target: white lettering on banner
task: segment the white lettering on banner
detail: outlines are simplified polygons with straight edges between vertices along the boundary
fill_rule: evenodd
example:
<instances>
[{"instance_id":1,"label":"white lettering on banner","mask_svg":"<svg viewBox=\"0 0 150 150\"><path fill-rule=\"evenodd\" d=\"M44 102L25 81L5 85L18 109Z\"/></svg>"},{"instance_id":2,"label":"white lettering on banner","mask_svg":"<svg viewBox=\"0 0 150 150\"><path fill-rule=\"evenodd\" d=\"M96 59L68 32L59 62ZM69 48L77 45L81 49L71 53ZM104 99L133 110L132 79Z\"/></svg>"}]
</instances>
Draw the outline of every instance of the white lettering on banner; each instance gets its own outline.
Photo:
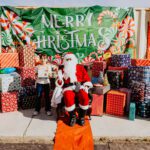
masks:
<instances>
[{"instance_id":1,"label":"white lettering on banner","mask_svg":"<svg viewBox=\"0 0 150 150\"><path fill-rule=\"evenodd\" d=\"M79 35L77 34L75 35L76 39L76 47L86 46L85 47L87 46L86 34L83 35L83 43L81 43L79 39Z\"/></svg>"},{"instance_id":2,"label":"white lettering on banner","mask_svg":"<svg viewBox=\"0 0 150 150\"><path fill-rule=\"evenodd\" d=\"M93 13L89 13L88 15L75 15L75 17L73 16L64 16L65 21L61 27L59 23L60 22L62 21L59 21L59 17L61 17L55 14L53 15L54 14L50 14L49 21L44 14L43 16L42 14L42 22L46 27L53 28L57 28L70 27L74 27L76 24L76 27L80 27L80 26L82 27L87 25L87 23L89 27L90 26L92 25L92 21Z\"/></svg>"},{"instance_id":3,"label":"white lettering on banner","mask_svg":"<svg viewBox=\"0 0 150 150\"><path fill-rule=\"evenodd\" d=\"M91 32L89 41L88 46L89 46L93 44L95 47L96 45L95 39L93 33L92 34Z\"/></svg>"}]
</instances>

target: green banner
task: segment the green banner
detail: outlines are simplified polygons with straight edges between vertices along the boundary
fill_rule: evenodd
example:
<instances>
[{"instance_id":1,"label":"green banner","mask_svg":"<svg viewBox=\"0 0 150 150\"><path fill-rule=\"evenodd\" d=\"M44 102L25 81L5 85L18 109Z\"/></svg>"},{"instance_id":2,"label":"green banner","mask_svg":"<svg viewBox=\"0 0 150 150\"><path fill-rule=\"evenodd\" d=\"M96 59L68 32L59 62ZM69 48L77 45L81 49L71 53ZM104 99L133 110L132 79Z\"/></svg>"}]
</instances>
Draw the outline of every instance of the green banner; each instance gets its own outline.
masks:
<instances>
[{"instance_id":1,"label":"green banner","mask_svg":"<svg viewBox=\"0 0 150 150\"><path fill-rule=\"evenodd\" d=\"M42 7L34 9L26 9L10 7L0 7L0 11L1 15L0 21L2 28L2 45L4 49L8 47L17 47L18 45L31 44L35 46L38 51L45 53L51 56L55 59L55 56L61 55L66 52L71 52L75 53L78 58L80 63L89 62L94 60L95 58L100 59L107 59L111 54L126 53L130 53L133 58L136 54L135 47L135 29L133 10L132 8L103 7L99 6L92 6L94 7L74 8L52 8Z\"/></svg>"}]
</instances>

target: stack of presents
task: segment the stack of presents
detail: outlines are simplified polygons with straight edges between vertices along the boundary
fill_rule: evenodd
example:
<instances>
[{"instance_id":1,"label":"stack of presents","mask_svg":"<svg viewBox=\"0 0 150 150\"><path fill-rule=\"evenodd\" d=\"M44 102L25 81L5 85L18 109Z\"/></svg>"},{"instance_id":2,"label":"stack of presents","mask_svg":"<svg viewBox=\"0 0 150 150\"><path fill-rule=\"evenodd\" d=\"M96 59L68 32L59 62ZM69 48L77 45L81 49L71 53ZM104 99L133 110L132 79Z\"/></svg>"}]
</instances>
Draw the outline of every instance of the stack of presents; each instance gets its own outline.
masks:
<instances>
[{"instance_id":1,"label":"stack of presents","mask_svg":"<svg viewBox=\"0 0 150 150\"><path fill-rule=\"evenodd\" d=\"M9 112L18 110L18 108L26 109L27 108L33 108L34 106L35 101L36 97L35 86L35 72L34 53L34 49L30 46L22 46L18 47L17 52L7 53L1 53L0 56L0 66L1 70L0 79L0 108L2 112Z\"/></svg>"},{"instance_id":2,"label":"stack of presents","mask_svg":"<svg viewBox=\"0 0 150 150\"><path fill-rule=\"evenodd\" d=\"M91 66L92 75L91 77L93 85L94 85L93 90L92 114L93 115L102 116L104 112L109 115L122 116L128 115L130 120L134 120L135 116L137 115L141 117L146 118L150 117L150 60L142 59L132 59L130 58L130 54L113 54L111 58L110 59L109 65L104 61L95 61Z\"/></svg>"},{"instance_id":3,"label":"stack of presents","mask_svg":"<svg viewBox=\"0 0 150 150\"><path fill-rule=\"evenodd\" d=\"M93 99L92 106L92 115L102 116L104 113L117 116L123 116L128 115L130 120L134 120L136 114L144 118L150 117L150 60L142 59L131 59L129 54L113 54L110 60L109 66L105 61L95 61L86 66L92 82L94 86L92 90ZM6 52L0 54L0 110L3 112L9 112L18 110L19 108L23 109L27 109L34 108L36 98L37 98L35 87L36 73L35 74L34 50L31 46L25 45L27 46L21 46L17 48L17 52L10 53ZM52 79L53 88L55 83ZM52 95L52 91L51 89L50 95Z\"/></svg>"}]
</instances>

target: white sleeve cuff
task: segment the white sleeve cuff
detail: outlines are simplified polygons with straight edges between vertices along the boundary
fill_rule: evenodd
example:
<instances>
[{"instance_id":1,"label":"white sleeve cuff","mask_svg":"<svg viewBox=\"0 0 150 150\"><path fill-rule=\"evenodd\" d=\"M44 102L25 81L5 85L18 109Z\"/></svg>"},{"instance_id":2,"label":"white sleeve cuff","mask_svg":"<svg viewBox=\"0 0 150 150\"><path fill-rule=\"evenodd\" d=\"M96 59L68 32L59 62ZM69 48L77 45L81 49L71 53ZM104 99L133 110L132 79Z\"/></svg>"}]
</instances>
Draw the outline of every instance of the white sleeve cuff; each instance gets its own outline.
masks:
<instances>
[{"instance_id":1,"label":"white sleeve cuff","mask_svg":"<svg viewBox=\"0 0 150 150\"><path fill-rule=\"evenodd\" d=\"M89 86L91 89L93 86L94 85L90 82L86 82L82 85L87 86Z\"/></svg>"}]
</instances>

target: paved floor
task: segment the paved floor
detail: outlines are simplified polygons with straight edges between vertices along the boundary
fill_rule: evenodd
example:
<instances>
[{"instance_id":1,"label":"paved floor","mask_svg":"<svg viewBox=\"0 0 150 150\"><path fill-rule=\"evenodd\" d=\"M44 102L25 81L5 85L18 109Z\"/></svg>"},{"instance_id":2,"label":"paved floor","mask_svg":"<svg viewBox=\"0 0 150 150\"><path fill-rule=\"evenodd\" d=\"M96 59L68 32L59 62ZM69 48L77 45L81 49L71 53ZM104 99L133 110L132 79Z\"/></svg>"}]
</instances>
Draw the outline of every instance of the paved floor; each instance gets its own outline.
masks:
<instances>
[{"instance_id":1,"label":"paved floor","mask_svg":"<svg viewBox=\"0 0 150 150\"><path fill-rule=\"evenodd\" d=\"M55 120L56 116L55 115L50 117L46 116L45 112L42 110L41 114L39 116L33 117L32 116L33 110L25 110L23 111L7 113L0 113L0 137L13 137L11 136L20 137L47 137L52 140L54 137L56 130L57 125ZM134 138L143 137L150 137L150 119L137 119L134 121L130 121L126 118L116 118L118 117L103 115L105 116L99 117L93 116L91 121L90 121L94 139L98 139L104 137L111 137L115 138L119 137L136 137Z\"/></svg>"}]
</instances>

